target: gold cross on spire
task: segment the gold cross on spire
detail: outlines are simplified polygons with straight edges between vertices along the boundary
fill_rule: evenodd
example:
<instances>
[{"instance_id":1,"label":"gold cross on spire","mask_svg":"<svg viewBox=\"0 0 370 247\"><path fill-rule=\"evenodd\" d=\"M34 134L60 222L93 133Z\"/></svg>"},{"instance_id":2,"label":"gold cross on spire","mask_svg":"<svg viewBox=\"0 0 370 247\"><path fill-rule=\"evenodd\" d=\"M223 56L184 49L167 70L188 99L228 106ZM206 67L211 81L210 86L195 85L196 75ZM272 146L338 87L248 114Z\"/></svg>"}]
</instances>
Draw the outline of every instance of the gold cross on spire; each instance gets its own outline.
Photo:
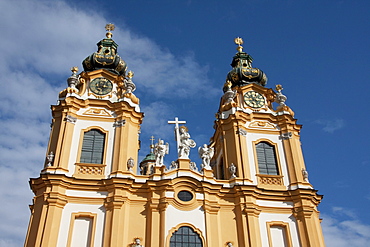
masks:
<instances>
[{"instance_id":1,"label":"gold cross on spire","mask_svg":"<svg viewBox=\"0 0 370 247\"><path fill-rule=\"evenodd\" d=\"M115 27L115 25L110 23L108 25L107 23L105 27L106 31L114 31Z\"/></svg>"},{"instance_id":2,"label":"gold cross on spire","mask_svg":"<svg viewBox=\"0 0 370 247\"><path fill-rule=\"evenodd\" d=\"M112 36L111 30L112 31L114 31L115 27L115 25L110 23L108 24L106 24L105 28L107 32L106 37L110 39Z\"/></svg>"},{"instance_id":3,"label":"gold cross on spire","mask_svg":"<svg viewBox=\"0 0 370 247\"><path fill-rule=\"evenodd\" d=\"M238 37L234 39L235 44L239 45L238 46L236 49L240 52L242 52L243 47L241 46L243 43L243 39L239 37Z\"/></svg>"},{"instance_id":4,"label":"gold cross on spire","mask_svg":"<svg viewBox=\"0 0 370 247\"><path fill-rule=\"evenodd\" d=\"M150 141L151 139L151 144L150 147L152 153L154 151L152 150L154 147L154 141L155 139L153 135L152 134Z\"/></svg>"}]
</instances>

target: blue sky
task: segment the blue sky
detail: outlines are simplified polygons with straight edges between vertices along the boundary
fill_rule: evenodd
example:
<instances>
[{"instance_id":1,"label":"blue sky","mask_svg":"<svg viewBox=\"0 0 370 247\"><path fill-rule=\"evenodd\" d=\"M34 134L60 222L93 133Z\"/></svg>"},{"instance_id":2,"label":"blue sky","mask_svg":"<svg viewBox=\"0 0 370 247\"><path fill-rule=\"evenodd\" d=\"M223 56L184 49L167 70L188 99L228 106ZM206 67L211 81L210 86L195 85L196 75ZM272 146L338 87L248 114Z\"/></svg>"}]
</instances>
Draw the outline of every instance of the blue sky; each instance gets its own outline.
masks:
<instances>
[{"instance_id":1,"label":"blue sky","mask_svg":"<svg viewBox=\"0 0 370 247\"><path fill-rule=\"evenodd\" d=\"M66 79L71 75L70 68L77 65L82 70L81 61L96 50L96 43L104 37L106 23L113 23L117 26L112 38L119 44L118 52L135 74L133 80L137 87L135 93L141 100L141 107L146 116L142 127L140 159L148 153L151 135L171 143L170 154L164 158L167 165L176 158L173 130L167 121L177 117L188 122L189 132L198 145L208 142L213 133L212 127L227 72L231 69L230 62L236 52L233 40L237 35L244 39L244 50L254 58L253 66L262 69L270 79L266 86L274 88L276 84L283 84L283 92L288 98L287 103L294 111L299 124L303 125L301 139L310 181L324 198L319 208L323 219L323 227L327 246L366 246L370 241L370 187L368 183L370 171L369 125L370 119L368 112L370 86L369 79L369 1L266 1L145 1L137 0L115 1L53 1L20 0L0 2L0 103L0 199L2 203L0 214L0 246L22 246L30 215L28 207L33 197L28 185L28 178L38 176L44 161L51 117L49 106L56 103L58 92L67 86ZM194 149L189 157L199 164L199 159Z\"/></svg>"}]
</instances>

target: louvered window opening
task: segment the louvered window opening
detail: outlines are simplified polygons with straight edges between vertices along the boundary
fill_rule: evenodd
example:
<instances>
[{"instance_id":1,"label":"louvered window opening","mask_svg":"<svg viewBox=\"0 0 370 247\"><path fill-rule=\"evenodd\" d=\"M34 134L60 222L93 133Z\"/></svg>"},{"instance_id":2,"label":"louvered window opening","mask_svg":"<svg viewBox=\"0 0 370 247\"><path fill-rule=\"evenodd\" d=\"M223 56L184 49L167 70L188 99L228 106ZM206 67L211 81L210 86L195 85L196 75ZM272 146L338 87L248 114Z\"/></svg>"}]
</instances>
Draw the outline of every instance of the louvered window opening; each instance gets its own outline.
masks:
<instances>
[{"instance_id":1,"label":"louvered window opening","mask_svg":"<svg viewBox=\"0 0 370 247\"><path fill-rule=\"evenodd\" d=\"M171 236L170 243L170 247L203 247L202 241L200 237L192 228L185 226L178 228L178 230Z\"/></svg>"},{"instance_id":2,"label":"louvered window opening","mask_svg":"<svg viewBox=\"0 0 370 247\"><path fill-rule=\"evenodd\" d=\"M275 150L274 146L269 144L265 142L261 142L256 145L259 172L260 174L275 175L279 175L278 167L276 157Z\"/></svg>"},{"instance_id":3,"label":"louvered window opening","mask_svg":"<svg viewBox=\"0 0 370 247\"><path fill-rule=\"evenodd\" d=\"M105 139L105 134L98 130L94 129L84 133L83 143L82 148L80 162L83 163L87 163L102 164L103 162L104 147Z\"/></svg>"}]
</instances>

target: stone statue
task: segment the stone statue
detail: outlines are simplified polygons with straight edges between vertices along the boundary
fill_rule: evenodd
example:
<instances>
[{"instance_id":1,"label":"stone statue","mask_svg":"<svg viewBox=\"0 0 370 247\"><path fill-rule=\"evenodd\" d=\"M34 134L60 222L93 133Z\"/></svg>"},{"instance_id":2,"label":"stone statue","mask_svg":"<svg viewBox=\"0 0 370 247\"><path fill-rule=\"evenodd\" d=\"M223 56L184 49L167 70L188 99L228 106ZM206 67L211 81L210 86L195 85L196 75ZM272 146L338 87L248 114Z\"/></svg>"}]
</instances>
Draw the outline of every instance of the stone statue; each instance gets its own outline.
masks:
<instances>
[{"instance_id":1,"label":"stone statue","mask_svg":"<svg viewBox=\"0 0 370 247\"><path fill-rule=\"evenodd\" d=\"M198 169L195 162L190 162L189 166L190 170L197 171L198 171Z\"/></svg>"},{"instance_id":2,"label":"stone statue","mask_svg":"<svg viewBox=\"0 0 370 247\"><path fill-rule=\"evenodd\" d=\"M308 175L308 171L302 168L302 174L305 182L309 182L308 177L309 173Z\"/></svg>"},{"instance_id":3,"label":"stone statue","mask_svg":"<svg viewBox=\"0 0 370 247\"><path fill-rule=\"evenodd\" d=\"M190 148L194 148L196 145L196 144L194 140L190 139L190 135L188 132L187 127L183 126L182 125L179 129L180 140L179 147L179 158L181 158L188 159L189 157L190 152Z\"/></svg>"},{"instance_id":4,"label":"stone statue","mask_svg":"<svg viewBox=\"0 0 370 247\"><path fill-rule=\"evenodd\" d=\"M127 165L128 171L132 171L132 169L134 166L134 159L131 157L130 157L127 162Z\"/></svg>"},{"instance_id":5,"label":"stone statue","mask_svg":"<svg viewBox=\"0 0 370 247\"><path fill-rule=\"evenodd\" d=\"M172 161L170 166L169 169L169 170L173 170L178 168L178 163L176 161Z\"/></svg>"},{"instance_id":6,"label":"stone statue","mask_svg":"<svg viewBox=\"0 0 370 247\"><path fill-rule=\"evenodd\" d=\"M214 154L214 148L212 147L208 147L207 143L206 145L205 143L204 145L198 148L198 152L200 157L202 160L202 167L206 169L211 169L210 165L210 161Z\"/></svg>"},{"instance_id":7,"label":"stone statue","mask_svg":"<svg viewBox=\"0 0 370 247\"><path fill-rule=\"evenodd\" d=\"M143 245L141 245L141 240L139 238L135 238L135 242L130 246L135 247L143 247Z\"/></svg>"},{"instance_id":8,"label":"stone statue","mask_svg":"<svg viewBox=\"0 0 370 247\"><path fill-rule=\"evenodd\" d=\"M236 175L236 167L232 162L231 165L229 167L229 171L231 174L230 180L231 179L236 177L235 173Z\"/></svg>"},{"instance_id":9,"label":"stone statue","mask_svg":"<svg viewBox=\"0 0 370 247\"><path fill-rule=\"evenodd\" d=\"M164 165L163 160L165 155L169 153L169 145L168 143L164 144L164 141L160 139L159 138L158 143L156 143L154 147L154 151L156 163L157 166L161 166Z\"/></svg>"},{"instance_id":10,"label":"stone statue","mask_svg":"<svg viewBox=\"0 0 370 247\"><path fill-rule=\"evenodd\" d=\"M54 158L54 153L52 151L48 154L50 155L47 155L47 159L48 163L47 162L47 167L52 166L52 165Z\"/></svg>"}]
</instances>

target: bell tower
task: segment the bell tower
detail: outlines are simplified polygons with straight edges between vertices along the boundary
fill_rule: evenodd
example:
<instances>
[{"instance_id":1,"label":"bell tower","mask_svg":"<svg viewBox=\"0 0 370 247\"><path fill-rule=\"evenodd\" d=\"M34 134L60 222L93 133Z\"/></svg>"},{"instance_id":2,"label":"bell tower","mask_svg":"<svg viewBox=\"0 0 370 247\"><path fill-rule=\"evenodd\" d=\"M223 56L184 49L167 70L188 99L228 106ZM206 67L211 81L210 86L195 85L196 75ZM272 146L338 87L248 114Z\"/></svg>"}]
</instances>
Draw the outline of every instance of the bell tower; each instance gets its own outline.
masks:
<instances>
[{"instance_id":1,"label":"bell tower","mask_svg":"<svg viewBox=\"0 0 370 247\"><path fill-rule=\"evenodd\" d=\"M268 221L266 210L274 214L279 214L282 210L272 205L284 204L288 203L291 207L291 213L294 217L298 232L300 246L324 246L317 206L322 197L318 195L308 180L308 175L301 150L300 135L301 126L294 117L294 113L285 103L287 97L282 94L282 85L276 85L276 92L272 89L266 88L267 78L262 70L252 67L252 57L243 50L241 38L236 38L237 52L231 63L232 69L227 75L223 90L224 94L221 99L219 110L216 115L215 132L212 140L215 152L212 162L214 173L217 179L230 180L236 185L245 185L252 186L254 191L252 196L241 196L238 203L243 204L244 209L243 213L247 216L249 223L255 229L248 227L249 237L250 246L267 246L266 231L275 231L274 224L278 226L289 225L288 221ZM282 246L297 246L286 238L290 227L283 226L278 234L269 233L270 243L278 241L290 243Z\"/></svg>"},{"instance_id":2,"label":"bell tower","mask_svg":"<svg viewBox=\"0 0 370 247\"><path fill-rule=\"evenodd\" d=\"M51 107L53 118L45 165L39 178L31 179L30 184L35 195L33 204L30 209L32 213L27 236L25 246L102 246L103 240L108 242L114 237L110 229L120 223L115 220L115 210L117 206L117 197L122 197L117 189L103 179L112 179L116 177L129 177L137 170L140 126L143 116L139 106L139 100L133 93L136 87L132 80L134 75L132 71L127 72L127 66L125 62L117 53L118 46L112 38L113 24L108 24L106 37L98 43L98 51L87 57L83 62L84 71L77 75L78 67L72 67L72 75L67 79L68 87L59 93L58 104Z\"/></svg>"}]
</instances>

